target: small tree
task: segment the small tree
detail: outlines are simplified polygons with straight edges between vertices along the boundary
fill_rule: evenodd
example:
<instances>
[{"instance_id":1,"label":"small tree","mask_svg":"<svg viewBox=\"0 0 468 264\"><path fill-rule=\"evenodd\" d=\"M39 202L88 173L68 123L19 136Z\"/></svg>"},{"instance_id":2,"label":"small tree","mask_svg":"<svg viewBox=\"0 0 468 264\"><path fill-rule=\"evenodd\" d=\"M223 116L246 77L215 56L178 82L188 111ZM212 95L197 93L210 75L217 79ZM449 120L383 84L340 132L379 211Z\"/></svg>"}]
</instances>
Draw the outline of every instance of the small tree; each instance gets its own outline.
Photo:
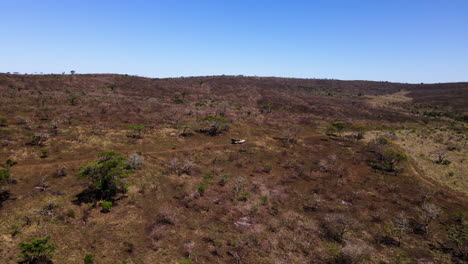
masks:
<instances>
[{"instance_id":1,"label":"small tree","mask_svg":"<svg viewBox=\"0 0 468 264\"><path fill-rule=\"evenodd\" d=\"M398 243L398 245L401 245L401 241L404 235L405 234L409 232L411 230L409 221L405 213L401 211L395 218L391 224L385 226L385 230L390 236L395 237Z\"/></svg>"},{"instance_id":2,"label":"small tree","mask_svg":"<svg viewBox=\"0 0 468 264\"><path fill-rule=\"evenodd\" d=\"M101 152L98 156L101 160L90 162L81 167L80 171L78 173L78 177L88 179L92 182L88 189L94 194L96 199L103 200L112 200L115 195L126 191L126 187L122 180L128 176L133 171L127 169L126 160L120 153L110 151L106 152Z\"/></svg>"},{"instance_id":3,"label":"small tree","mask_svg":"<svg viewBox=\"0 0 468 264\"><path fill-rule=\"evenodd\" d=\"M226 120L222 118L211 115L208 115L202 120L206 126L200 130L203 132L205 132L211 136L215 136L228 129L228 125Z\"/></svg>"},{"instance_id":4,"label":"small tree","mask_svg":"<svg viewBox=\"0 0 468 264\"><path fill-rule=\"evenodd\" d=\"M332 124L332 128L337 132L339 136L342 136L342 134L347 126L344 122L335 122L333 123Z\"/></svg>"},{"instance_id":5,"label":"small tree","mask_svg":"<svg viewBox=\"0 0 468 264\"><path fill-rule=\"evenodd\" d=\"M355 226L357 225L356 221L353 219L342 214L330 214L326 216L325 216L324 220L323 225L328 236L333 239L339 242L343 241L344 235L348 232Z\"/></svg>"},{"instance_id":6,"label":"small tree","mask_svg":"<svg viewBox=\"0 0 468 264\"><path fill-rule=\"evenodd\" d=\"M353 138L357 141L363 139L366 131L366 127L363 125L352 125L351 127L350 125L350 130L351 130L353 134Z\"/></svg>"},{"instance_id":7,"label":"small tree","mask_svg":"<svg viewBox=\"0 0 468 264\"><path fill-rule=\"evenodd\" d=\"M180 136L184 137L190 135L190 134L186 132L189 131L191 127L191 123L187 122L186 122L180 126L181 131Z\"/></svg>"},{"instance_id":8,"label":"small tree","mask_svg":"<svg viewBox=\"0 0 468 264\"><path fill-rule=\"evenodd\" d=\"M140 139L142 138L141 134L143 130L146 127L143 125L132 125L128 127L134 132L128 137L136 138L140 138Z\"/></svg>"},{"instance_id":9,"label":"small tree","mask_svg":"<svg viewBox=\"0 0 468 264\"><path fill-rule=\"evenodd\" d=\"M407 154L403 152L396 150L392 149L388 149L386 150L385 150L382 157L383 161L383 167L385 170L392 171L396 171L398 167L398 166L402 161L406 161L408 158Z\"/></svg>"},{"instance_id":10,"label":"small tree","mask_svg":"<svg viewBox=\"0 0 468 264\"><path fill-rule=\"evenodd\" d=\"M49 243L50 235L43 238L34 238L29 242L23 242L19 243L19 247L21 252L19 256L23 260L19 263L28 263L26 264L33 263L52 263L51 259L54 254L54 250L56 249L55 245Z\"/></svg>"}]
</instances>

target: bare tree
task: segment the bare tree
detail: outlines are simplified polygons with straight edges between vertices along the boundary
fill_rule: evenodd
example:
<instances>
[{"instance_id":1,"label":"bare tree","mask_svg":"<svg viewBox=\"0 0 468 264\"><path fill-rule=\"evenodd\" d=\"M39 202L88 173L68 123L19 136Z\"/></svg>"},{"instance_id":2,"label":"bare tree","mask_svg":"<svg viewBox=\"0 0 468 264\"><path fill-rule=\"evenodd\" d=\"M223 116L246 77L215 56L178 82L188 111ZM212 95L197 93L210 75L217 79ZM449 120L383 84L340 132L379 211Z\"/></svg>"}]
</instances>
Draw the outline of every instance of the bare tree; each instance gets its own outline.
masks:
<instances>
[{"instance_id":1,"label":"bare tree","mask_svg":"<svg viewBox=\"0 0 468 264\"><path fill-rule=\"evenodd\" d=\"M428 233L430 224L438 217L441 213L440 209L435 205L431 203L425 203L421 206L420 211L420 217L422 221L424 230L427 234Z\"/></svg>"}]
</instances>

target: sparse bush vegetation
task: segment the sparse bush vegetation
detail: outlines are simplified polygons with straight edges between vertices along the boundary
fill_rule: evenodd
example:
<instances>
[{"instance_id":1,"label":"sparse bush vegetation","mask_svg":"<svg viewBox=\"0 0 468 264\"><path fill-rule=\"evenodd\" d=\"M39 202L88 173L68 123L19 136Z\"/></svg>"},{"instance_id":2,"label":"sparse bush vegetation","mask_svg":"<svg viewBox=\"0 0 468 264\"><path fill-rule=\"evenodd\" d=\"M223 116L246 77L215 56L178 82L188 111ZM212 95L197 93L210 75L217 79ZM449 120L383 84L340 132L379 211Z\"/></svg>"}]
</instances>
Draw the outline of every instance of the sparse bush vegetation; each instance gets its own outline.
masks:
<instances>
[{"instance_id":1,"label":"sparse bush vegetation","mask_svg":"<svg viewBox=\"0 0 468 264\"><path fill-rule=\"evenodd\" d=\"M400 84L328 80L222 76L203 77L209 83L199 88L196 77L155 79L116 75L38 76L10 76L0 74L0 116L7 117L8 127L0 127L0 157L19 159L21 166L5 165L0 171L0 234L0 259L13 263L17 244L34 235L43 236L49 231L60 250L53 258L54 263L92 263L93 255L84 260L86 252L95 254L94 263L155 263L178 262L185 259L194 263L228 262L237 263L403 263L431 261L435 263L463 263L467 253L467 222L440 214L425 227L419 208L429 203L448 212L465 211L466 197L448 188L466 191L466 124L447 117L427 117L430 121L426 126L420 122L424 111L453 112L453 118L466 112L457 103L463 102L465 84L456 84L457 99L448 103L451 84L412 88L412 84ZM118 150L126 157L93 158L93 154L107 148ZM448 166L442 166L433 150L446 150L444 158L453 162ZM211 129L210 121L228 125L232 131ZM230 137L247 139L247 144L231 146ZM33 133L47 136L26 147ZM331 132L342 137L328 137L318 134L328 126ZM50 151L48 159L39 160L40 148L46 148ZM413 109L417 101L428 102L422 109ZM434 184L421 177L430 177L440 181L444 185ZM85 178L80 181L66 176L67 172ZM129 128L133 123L147 126L141 130ZM435 99L429 99L437 90L445 94ZM8 83L14 83L15 93L9 93ZM406 102L388 101L399 96ZM175 104L174 97L182 100L184 104ZM134 177L128 177L134 170L139 170ZM332 126L334 120L345 125ZM74 103L66 98L79 97ZM203 120L210 115L217 120ZM358 91L367 96L356 97ZM132 139L141 135L145 140ZM402 175L391 175L391 170ZM408 163L402 153L407 153Z\"/></svg>"}]
</instances>

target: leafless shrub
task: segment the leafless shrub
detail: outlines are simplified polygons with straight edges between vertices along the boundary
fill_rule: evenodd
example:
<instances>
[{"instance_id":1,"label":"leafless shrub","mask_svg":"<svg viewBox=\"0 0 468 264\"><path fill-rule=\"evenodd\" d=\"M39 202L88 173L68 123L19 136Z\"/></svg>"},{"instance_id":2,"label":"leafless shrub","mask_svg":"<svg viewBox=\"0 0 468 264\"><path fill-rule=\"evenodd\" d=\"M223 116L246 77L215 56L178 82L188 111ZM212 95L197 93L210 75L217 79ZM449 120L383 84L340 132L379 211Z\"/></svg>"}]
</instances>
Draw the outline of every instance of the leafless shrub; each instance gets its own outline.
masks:
<instances>
[{"instance_id":1,"label":"leafless shrub","mask_svg":"<svg viewBox=\"0 0 468 264\"><path fill-rule=\"evenodd\" d=\"M364 261L370 257L372 250L370 247L364 244L360 243L347 243L340 251L339 255L336 262L342 264L356 264L364 262Z\"/></svg>"},{"instance_id":2,"label":"leafless shrub","mask_svg":"<svg viewBox=\"0 0 468 264\"><path fill-rule=\"evenodd\" d=\"M48 134L44 133L40 133L36 134L33 134L31 140L27 145L42 146L43 146L44 142L48 139Z\"/></svg>"},{"instance_id":3,"label":"leafless shrub","mask_svg":"<svg viewBox=\"0 0 468 264\"><path fill-rule=\"evenodd\" d=\"M163 206L159 208L157 216L157 222L161 224L175 225L177 221L177 212L172 208L168 206Z\"/></svg>"},{"instance_id":4,"label":"leafless shrub","mask_svg":"<svg viewBox=\"0 0 468 264\"><path fill-rule=\"evenodd\" d=\"M67 168L64 166L60 166L62 167L57 168L57 170L56 170L54 175L53 176L57 178L63 177L67 175Z\"/></svg>"},{"instance_id":5,"label":"leafless shrub","mask_svg":"<svg viewBox=\"0 0 468 264\"><path fill-rule=\"evenodd\" d=\"M284 143L288 144L292 144L297 142L297 138L300 131L300 129L299 128L290 126L291 127L284 128L281 133L282 137Z\"/></svg>"},{"instance_id":6,"label":"leafless shrub","mask_svg":"<svg viewBox=\"0 0 468 264\"><path fill-rule=\"evenodd\" d=\"M195 164L193 161L187 159L181 160L178 159L178 158L174 158L170 160L168 164L168 169L170 173L173 173L179 175L185 174L190 175L190 173L192 169Z\"/></svg>"},{"instance_id":7,"label":"leafless shrub","mask_svg":"<svg viewBox=\"0 0 468 264\"><path fill-rule=\"evenodd\" d=\"M144 161L144 157L141 155L137 153L133 154L132 154L126 162L126 165L128 169L137 170L141 169L143 167Z\"/></svg>"},{"instance_id":8,"label":"leafless shrub","mask_svg":"<svg viewBox=\"0 0 468 264\"><path fill-rule=\"evenodd\" d=\"M193 250L195 247L195 242L190 240L185 243L184 244L184 253L186 257L190 258L192 254Z\"/></svg>"},{"instance_id":9,"label":"leafless shrub","mask_svg":"<svg viewBox=\"0 0 468 264\"><path fill-rule=\"evenodd\" d=\"M234 193L237 195L238 194L244 189L246 184L246 180L244 177L240 176L233 178L230 182L231 185Z\"/></svg>"},{"instance_id":10,"label":"leafless shrub","mask_svg":"<svg viewBox=\"0 0 468 264\"><path fill-rule=\"evenodd\" d=\"M58 206L54 203L50 201L48 201L45 206L43 206L39 211L38 209L37 213L43 216L48 216L50 217L54 215L55 211L55 210Z\"/></svg>"},{"instance_id":11,"label":"leafless shrub","mask_svg":"<svg viewBox=\"0 0 468 264\"><path fill-rule=\"evenodd\" d=\"M430 153L436 157L435 163L437 164L444 165L448 165L452 162L447 159L447 150L445 149L440 149Z\"/></svg>"},{"instance_id":12,"label":"leafless shrub","mask_svg":"<svg viewBox=\"0 0 468 264\"><path fill-rule=\"evenodd\" d=\"M306 211L317 211L320 207L321 204L324 200L321 196L317 194L313 194L310 198L307 199L303 206L303 210Z\"/></svg>"}]
</instances>

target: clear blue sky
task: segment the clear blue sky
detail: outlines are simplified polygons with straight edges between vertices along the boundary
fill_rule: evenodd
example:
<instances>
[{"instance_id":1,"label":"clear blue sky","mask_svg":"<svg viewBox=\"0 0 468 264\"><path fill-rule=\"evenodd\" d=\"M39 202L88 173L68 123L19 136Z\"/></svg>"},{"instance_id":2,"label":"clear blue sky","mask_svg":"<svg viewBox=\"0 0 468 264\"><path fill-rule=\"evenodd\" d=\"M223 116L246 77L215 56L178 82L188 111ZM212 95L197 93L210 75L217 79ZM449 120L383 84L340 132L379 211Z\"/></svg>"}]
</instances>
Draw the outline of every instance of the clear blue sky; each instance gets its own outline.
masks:
<instances>
[{"instance_id":1,"label":"clear blue sky","mask_svg":"<svg viewBox=\"0 0 468 264\"><path fill-rule=\"evenodd\" d=\"M79 73L122 73L153 77L170 77L204 75L244 75L377 80L408 82L445 82L468 81L468 0L311 0L305 1L285 0L281 1L267 0L185 0L146 1L136 0L121 1L117 0L0 0L0 72L53 73L75 70Z\"/></svg>"}]
</instances>

